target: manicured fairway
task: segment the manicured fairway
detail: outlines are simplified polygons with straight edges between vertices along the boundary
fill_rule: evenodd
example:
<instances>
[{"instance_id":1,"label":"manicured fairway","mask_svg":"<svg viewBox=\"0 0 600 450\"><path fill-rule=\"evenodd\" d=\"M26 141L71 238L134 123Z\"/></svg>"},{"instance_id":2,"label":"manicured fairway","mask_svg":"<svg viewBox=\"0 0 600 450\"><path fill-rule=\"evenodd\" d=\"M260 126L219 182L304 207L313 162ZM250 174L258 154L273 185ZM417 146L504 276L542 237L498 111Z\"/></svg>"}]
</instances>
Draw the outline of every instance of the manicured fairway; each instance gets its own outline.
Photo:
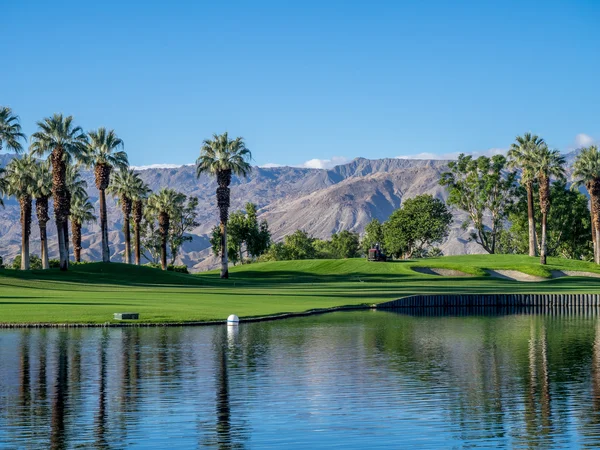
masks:
<instances>
[{"instance_id":1,"label":"manicured fairway","mask_svg":"<svg viewBox=\"0 0 600 450\"><path fill-rule=\"evenodd\" d=\"M97 323L112 322L113 312L140 312L140 322L170 322L222 320L232 313L245 317L258 316L346 305L373 304L417 293L439 293L600 292L600 279L572 277L536 283L524 283L483 276L453 278L419 274L411 270L412 266L451 268L481 275L483 269L514 269L537 275L548 275L550 270L576 270L600 273L600 269L594 264L550 258L548 267L542 268L534 257L482 255L450 257L404 262L370 263L362 259L274 262L249 265L233 268L230 280L219 280L217 272L186 275L115 263L107 264L97 263L72 267L66 274L57 270L27 272L0 270L0 323Z\"/></svg>"}]
</instances>

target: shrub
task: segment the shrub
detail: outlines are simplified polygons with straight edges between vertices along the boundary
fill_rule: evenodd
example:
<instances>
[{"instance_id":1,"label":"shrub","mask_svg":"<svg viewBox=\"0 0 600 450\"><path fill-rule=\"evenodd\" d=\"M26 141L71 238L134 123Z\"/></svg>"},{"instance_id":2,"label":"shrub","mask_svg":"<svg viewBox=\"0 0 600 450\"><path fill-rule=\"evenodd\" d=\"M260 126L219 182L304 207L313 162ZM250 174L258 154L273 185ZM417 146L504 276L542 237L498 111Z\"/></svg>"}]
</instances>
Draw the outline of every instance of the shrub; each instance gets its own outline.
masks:
<instances>
[{"instance_id":1,"label":"shrub","mask_svg":"<svg viewBox=\"0 0 600 450\"><path fill-rule=\"evenodd\" d=\"M34 254L30 254L30 269L35 270L41 270L42 268L42 263L41 258ZM17 255L12 262L12 269L19 270L20 270L21 266L21 255Z\"/></svg>"},{"instance_id":2,"label":"shrub","mask_svg":"<svg viewBox=\"0 0 600 450\"><path fill-rule=\"evenodd\" d=\"M56 259L50 259L49 262L49 267L52 268L60 268L60 260Z\"/></svg>"},{"instance_id":3,"label":"shrub","mask_svg":"<svg viewBox=\"0 0 600 450\"><path fill-rule=\"evenodd\" d=\"M172 271L180 273L189 273L188 269L186 265L176 265L170 264L166 267L168 271ZM157 263L150 262L145 264L144 265L144 266L156 269L162 269L161 265Z\"/></svg>"}]
</instances>

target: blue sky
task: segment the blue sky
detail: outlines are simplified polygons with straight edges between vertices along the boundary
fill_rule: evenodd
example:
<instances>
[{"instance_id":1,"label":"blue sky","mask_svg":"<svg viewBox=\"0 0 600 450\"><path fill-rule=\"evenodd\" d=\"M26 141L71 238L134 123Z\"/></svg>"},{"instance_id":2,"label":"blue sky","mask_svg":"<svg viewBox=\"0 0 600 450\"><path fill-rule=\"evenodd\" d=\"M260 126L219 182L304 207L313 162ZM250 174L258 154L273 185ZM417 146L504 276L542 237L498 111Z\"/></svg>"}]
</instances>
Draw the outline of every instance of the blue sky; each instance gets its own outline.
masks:
<instances>
[{"instance_id":1,"label":"blue sky","mask_svg":"<svg viewBox=\"0 0 600 450\"><path fill-rule=\"evenodd\" d=\"M20 117L26 134L34 131L36 121L55 112L71 113L85 130L107 125L123 137L132 165L181 164L195 162L203 139L224 131L244 137L257 165L280 164L321 166L361 156L371 158L487 151L508 147L516 135L530 130L543 136L551 145L564 150L600 139L600 0L530 1L332 1L120 2L16 1L2 4L0 104L9 105Z\"/></svg>"}]
</instances>

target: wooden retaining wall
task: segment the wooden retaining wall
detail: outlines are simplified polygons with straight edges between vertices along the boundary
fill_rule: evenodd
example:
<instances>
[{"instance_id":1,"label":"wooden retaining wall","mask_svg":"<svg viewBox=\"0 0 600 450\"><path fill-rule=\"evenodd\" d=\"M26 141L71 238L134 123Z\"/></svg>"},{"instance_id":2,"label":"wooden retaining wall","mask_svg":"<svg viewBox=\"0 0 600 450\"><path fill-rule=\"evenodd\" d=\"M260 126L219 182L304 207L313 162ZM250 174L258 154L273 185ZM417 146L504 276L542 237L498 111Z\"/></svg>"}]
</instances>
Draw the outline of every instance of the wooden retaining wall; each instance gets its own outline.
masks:
<instances>
[{"instance_id":1,"label":"wooden retaining wall","mask_svg":"<svg viewBox=\"0 0 600 450\"><path fill-rule=\"evenodd\" d=\"M462 295L417 295L407 297L375 305L377 309L414 308L443 307L535 307L540 306L547 307L600 306L600 294L466 294Z\"/></svg>"}]
</instances>

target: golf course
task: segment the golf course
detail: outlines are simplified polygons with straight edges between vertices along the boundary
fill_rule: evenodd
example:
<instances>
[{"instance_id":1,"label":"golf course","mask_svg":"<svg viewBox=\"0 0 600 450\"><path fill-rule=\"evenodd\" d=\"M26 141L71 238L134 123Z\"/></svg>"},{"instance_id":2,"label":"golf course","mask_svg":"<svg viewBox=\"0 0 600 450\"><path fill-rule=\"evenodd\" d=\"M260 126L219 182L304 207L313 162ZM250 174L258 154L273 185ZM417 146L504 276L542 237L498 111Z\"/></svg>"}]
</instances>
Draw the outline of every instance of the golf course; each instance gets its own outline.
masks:
<instances>
[{"instance_id":1,"label":"golf course","mask_svg":"<svg viewBox=\"0 0 600 450\"><path fill-rule=\"evenodd\" d=\"M565 293L596 293L600 291L600 279L589 276L571 276L582 273L600 274L600 266L582 261L549 258L547 266L540 265L537 258L511 255L468 255L379 263L361 259L284 261L249 264L232 268L230 280L221 280L217 271L190 275L116 263L95 263L75 265L66 273L58 270L34 271L0 270L0 324L92 324L119 323L112 318L114 312L136 312L140 314L139 323L185 323L222 321L230 314L236 314L243 319L346 306L370 305L416 294ZM538 282L524 282L490 275L489 271L519 273L534 277ZM424 268L461 272L461 276L444 276L418 272ZM557 272L570 275L552 279Z\"/></svg>"}]
</instances>

